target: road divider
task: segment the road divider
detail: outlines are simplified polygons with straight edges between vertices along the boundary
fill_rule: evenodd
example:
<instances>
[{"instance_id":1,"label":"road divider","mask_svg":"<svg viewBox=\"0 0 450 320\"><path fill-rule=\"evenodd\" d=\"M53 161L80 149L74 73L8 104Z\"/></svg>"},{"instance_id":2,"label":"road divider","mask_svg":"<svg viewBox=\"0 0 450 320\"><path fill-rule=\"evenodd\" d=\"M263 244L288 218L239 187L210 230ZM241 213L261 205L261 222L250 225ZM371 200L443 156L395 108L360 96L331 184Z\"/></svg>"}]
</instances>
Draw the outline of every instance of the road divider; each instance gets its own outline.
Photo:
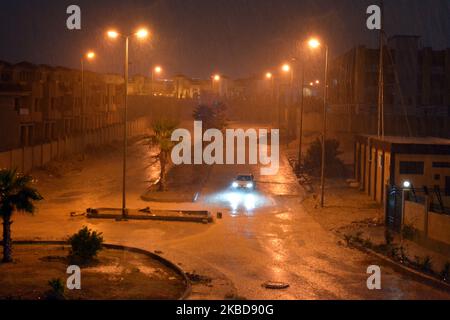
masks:
<instances>
[{"instance_id":1,"label":"road divider","mask_svg":"<svg viewBox=\"0 0 450 320\"><path fill-rule=\"evenodd\" d=\"M168 221L191 222L207 224L214 222L213 218L210 212L205 210L151 210L150 208L138 209L127 209L127 213L124 217L122 213L122 209L114 208L90 208L85 211L88 219L103 219L126 220L153 220Z\"/></svg>"}]
</instances>

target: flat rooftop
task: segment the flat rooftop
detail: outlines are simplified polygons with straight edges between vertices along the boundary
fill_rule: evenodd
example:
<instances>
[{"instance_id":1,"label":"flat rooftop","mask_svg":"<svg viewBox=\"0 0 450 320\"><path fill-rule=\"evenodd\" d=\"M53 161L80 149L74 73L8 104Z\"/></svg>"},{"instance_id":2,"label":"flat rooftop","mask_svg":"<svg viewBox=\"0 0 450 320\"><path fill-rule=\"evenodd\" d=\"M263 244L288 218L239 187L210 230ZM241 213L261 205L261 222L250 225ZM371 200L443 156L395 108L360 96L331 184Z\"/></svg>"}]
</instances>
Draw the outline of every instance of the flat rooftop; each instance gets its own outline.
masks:
<instances>
[{"instance_id":1,"label":"flat rooftop","mask_svg":"<svg viewBox=\"0 0 450 320\"><path fill-rule=\"evenodd\" d=\"M435 137L416 137L394 136L386 136L382 139L375 135L356 135L356 141L363 144L370 145L379 149L395 153L412 154L425 154L446 155L450 155L450 139L439 138Z\"/></svg>"},{"instance_id":2,"label":"flat rooftop","mask_svg":"<svg viewBox=\"0 0 450 320\"><path fill-rule=\"evenodd\" d=\"M362 135L358 136L366 140L369 139L392 144L399 144L422 145L450 145L450 139L441 138L435 137L417 137L395 136L384 136L382 139L375 135Z\"/></svg>"}]
</instances>

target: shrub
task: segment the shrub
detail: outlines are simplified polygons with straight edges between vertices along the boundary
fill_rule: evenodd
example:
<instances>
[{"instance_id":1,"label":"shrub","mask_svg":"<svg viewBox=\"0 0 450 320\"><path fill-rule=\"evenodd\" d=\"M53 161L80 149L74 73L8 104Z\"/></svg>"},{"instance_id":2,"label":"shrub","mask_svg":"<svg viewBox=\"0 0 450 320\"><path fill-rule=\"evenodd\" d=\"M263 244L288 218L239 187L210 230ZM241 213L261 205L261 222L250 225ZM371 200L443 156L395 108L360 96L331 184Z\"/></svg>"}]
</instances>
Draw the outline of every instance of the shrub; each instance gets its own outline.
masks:
<instances>
[{"instance_id":1,"label":"shrub","mask_svg":"<svg viewBox=\"0 0 450 320\"><path fill-rule=\"evenodd\" d=\"M418 268L423 272L427 273L431 273L432 271L432 264L431 257L429 256L427 256L422 259L420 257L416 256L415 257L415 263L417 267Z\"/></svg>"},{"instance_id":2,"label":"shrub","mask_svg":"<svg viewBox=\"0 0 450 320\"><path fill-rule=\"evenodd\" d=\"M53 279L48 281L48 285L52 288L46 293L46 299L49 300L65 300L65 296L64 293L65 289L63 281L59 278L55 279Z\"/></svg>"},{"instance_id":3,"label":"shrub","mask_svg":"<svg viewBox=\"0 0 450 320\"><path fill-rule=\"evenodd\" d=\"M407 253L406 249L402 246L400 248L400 262L403 263L408 263L409 261L407 254Z\"/></svg>"},{"instance_id":4,"label":"shrub","mask_svg":"<svg viewBox=\"0 0 450 320\"><path fill-rule=\"evenodd\" d=\"M392 233L389 229L386 228L385 231L384 235L385 237L385 243L388 247L389 246L393 243L394 239L394 237Z\"/></svg>"},{"instance_id":5,"label":"shrub","mask_svg":"<svg viewBox=\"0 0 450 320\"><path fill-rule=\"evenodd\" d=\"M450 279L450 262L447 262L444 267L442 271L441 270L441 274L442 280L448 282Z\"/></svg>"},{"instance_id":6,"label":"shrub","mask_svg":"<svg viewBox=\"0 0 450 320\"><path fill-rule=\"evenodd\" d=\"M406 239L411 240L415 239L417 232L415 228L413 226L405 224L403 227L402 232L403 237Z\"/></svg>"},{"instance_id":7,"label":"shrub","mask_svg":"<svg viewBox=\"0 0 450 320\"><path fill-rule=\"evenodd\" d=\"M338 156L342 153L339 150L339 142L334 139L331 140L326 140L325 145L325 172L327 176L336 177L341 177L345 176L345 166ZM314 176L319 176L321 171L322 149L322 143L320 139L316 139L310 146L305 157L304 164L305 171L310 174Z\"/></svg>"},{"instance_id":8,"label":"shrub","mask_svg":"<svg viewBox=\"0 0 450 320\"><path fill-rule=\"evenodd\" d=\"M84 264L85 263L89 263L97 254L102 248L103 240L102 233L98 233L89 229L89 228L85 226L80 231L69 238L69 242L71 246L71 251L70 256L71 260Z\"/></svg>"}]
</instances>

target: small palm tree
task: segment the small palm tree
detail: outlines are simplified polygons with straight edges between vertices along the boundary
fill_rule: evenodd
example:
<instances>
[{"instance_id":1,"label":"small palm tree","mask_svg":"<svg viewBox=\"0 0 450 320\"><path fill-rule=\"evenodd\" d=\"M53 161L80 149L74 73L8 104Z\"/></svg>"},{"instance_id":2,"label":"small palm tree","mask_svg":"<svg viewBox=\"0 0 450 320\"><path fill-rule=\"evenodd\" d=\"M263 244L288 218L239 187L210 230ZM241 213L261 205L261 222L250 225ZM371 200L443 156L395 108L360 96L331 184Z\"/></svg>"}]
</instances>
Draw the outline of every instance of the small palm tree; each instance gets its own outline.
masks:
<instances>
[{"instance_id":1,"label":"small palm tree","mask_svg":"<svg viewBox=\"0 0 450 320\"><path fill-rule=\"evenodd\" d=\"M157 147L159 151L155 158L159 161L160 165L160 176L158 184L158 191L164 191L166 186L166 168L169 163L170 159L170 153L175 145L175 142L171 141L171 137L173 132L177 127L177 123L169 120L159 120L152 125L153 130L154 134L149 138L149 144L153 147Z\"/></svg>"},{"instance_id":2,"label":"small palm tree","mask_svg":"<svg viewBox=\"0 0 450 320\"><path fill-rule=\"evenodd\" d=\"M0 215L3 221L3 262L7 263L12 261L12 251L11 228L12 221L11 220L12 214L16 211L20 211L33 214L35 210L34 201L38 201L43 199L37 190L32 187L33 180L32 176L20 174L16 170L2 169L0 172Z\"/></svg>"}]
</instances>

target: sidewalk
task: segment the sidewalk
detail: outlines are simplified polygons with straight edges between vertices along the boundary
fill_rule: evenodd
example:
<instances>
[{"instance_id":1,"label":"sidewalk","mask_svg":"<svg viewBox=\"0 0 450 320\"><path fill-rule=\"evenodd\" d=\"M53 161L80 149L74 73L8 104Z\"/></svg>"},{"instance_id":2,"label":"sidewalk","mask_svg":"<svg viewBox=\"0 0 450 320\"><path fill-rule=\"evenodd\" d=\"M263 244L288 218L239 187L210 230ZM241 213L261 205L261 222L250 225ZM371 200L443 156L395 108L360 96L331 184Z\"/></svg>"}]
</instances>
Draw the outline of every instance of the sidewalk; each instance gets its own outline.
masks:
<instances>
[{"instance_id":1,"label":"sidewalk","mask_svg":"<svg viewBox=\"0 0 450 320\"><path fill-rule=\"evenodd\" d=\"M383 210L382 206L371 199L365 194L357 189L350 188L344 180L327 180L325 196L325 207L320 209L319 198L313 193L302 202L303 206L314 218L320 224L326 229L333 232L341 239L340 244L360 247L376 251L399 263L409 266L425 274L440 278L443 272L448 273L448 268L450 261L450 252L444 252L422 246L408 239L408 231L401 234L390 232L385 228ZM315 191L319 189L315 180Z\"/></svg>"}]
</instances>

